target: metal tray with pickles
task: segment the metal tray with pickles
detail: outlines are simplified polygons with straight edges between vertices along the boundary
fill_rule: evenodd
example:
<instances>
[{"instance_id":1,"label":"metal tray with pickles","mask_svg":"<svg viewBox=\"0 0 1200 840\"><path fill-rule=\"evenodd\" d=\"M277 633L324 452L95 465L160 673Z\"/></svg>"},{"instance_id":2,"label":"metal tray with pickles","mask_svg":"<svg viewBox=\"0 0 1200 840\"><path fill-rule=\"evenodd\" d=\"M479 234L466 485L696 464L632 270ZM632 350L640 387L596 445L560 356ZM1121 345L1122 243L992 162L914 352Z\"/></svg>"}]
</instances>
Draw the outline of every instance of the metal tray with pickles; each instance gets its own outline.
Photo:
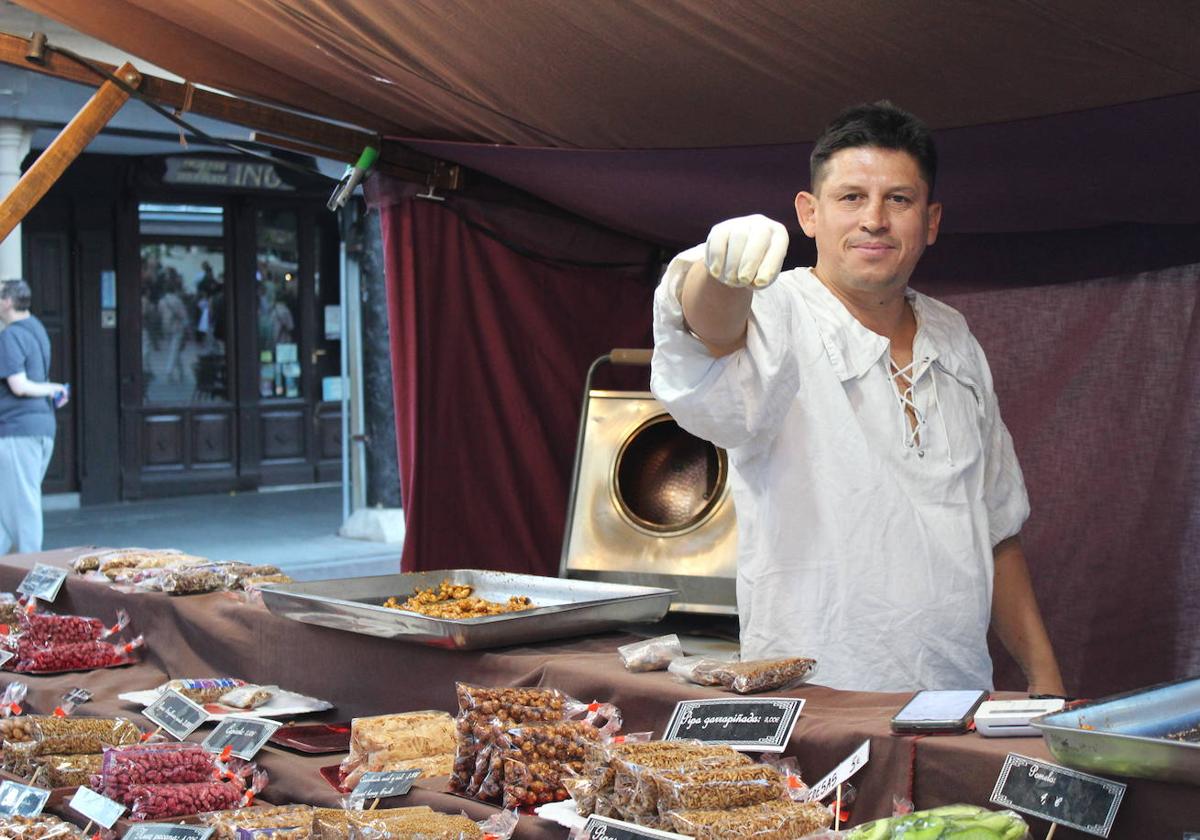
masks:
<instances>
[{"instance_id":1,"label":"metal tray with pickles","mask_svg":"<svg viewBox=\"0 0 1200 840\"><path fill-rule=\"evenodd\" d=\"M1040 729L1054 758L1066 765L1093 772L1200 784L1200 678L1190 678L1120 694L1036 718L1030 723Z\"/></svg>"}]
</instances>

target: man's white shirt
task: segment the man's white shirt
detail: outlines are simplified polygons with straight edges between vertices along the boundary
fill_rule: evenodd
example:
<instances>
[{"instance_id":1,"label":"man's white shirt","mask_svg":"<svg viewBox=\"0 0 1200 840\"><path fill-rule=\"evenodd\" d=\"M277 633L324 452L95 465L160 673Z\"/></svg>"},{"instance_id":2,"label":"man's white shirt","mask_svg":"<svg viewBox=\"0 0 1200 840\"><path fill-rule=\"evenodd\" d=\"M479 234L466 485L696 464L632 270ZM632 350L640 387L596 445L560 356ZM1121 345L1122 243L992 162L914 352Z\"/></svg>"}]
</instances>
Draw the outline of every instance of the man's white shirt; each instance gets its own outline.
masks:
<instances>
[{"instance_id":1,"label":"man's white shirt","mask_svg":"<svg viewBox=\"0 0 1200 840\"><path fill-rule=\"evenodd\" d=\"M737 589L743 659L800 655L819 660L812 682L850 690L904 691L922 688L992 688L992 668L986 641L991 609L994 545L1019 532L1029 513L1028 497L1009 433L1001 420L985 355L958 311L910 289L907 293L919 324L913 347L913 401L921 421L916 441L891 375L889 340L863 327L809 269L786 270L772 286L754 293L745 348L716 360L686 328L678 293L690 264L704 259L701 245L674 258L655 295L652 391L684 429L728 450L739 533Z\"/></svg>"}]
</instances>

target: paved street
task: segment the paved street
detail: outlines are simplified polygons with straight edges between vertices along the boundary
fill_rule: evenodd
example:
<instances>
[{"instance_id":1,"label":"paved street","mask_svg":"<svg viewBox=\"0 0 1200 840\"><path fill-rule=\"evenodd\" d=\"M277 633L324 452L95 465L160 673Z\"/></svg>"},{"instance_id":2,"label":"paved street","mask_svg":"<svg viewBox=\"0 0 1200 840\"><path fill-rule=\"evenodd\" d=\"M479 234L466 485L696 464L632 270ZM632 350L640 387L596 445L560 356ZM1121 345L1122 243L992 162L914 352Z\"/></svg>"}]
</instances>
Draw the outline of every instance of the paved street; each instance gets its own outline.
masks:
<instances>
[{"instance_id":1,"label":"paved street","mask_svg":"<svg viewBox=\"0 0 1200 840\"><path fill-rule=\"evenodd\" d=\"M216 559L276 564L297 579L318 579L394 573L398 571L401 545L346 539L336 535L341 522L341 488L326 486L285 491L192 496L46 512L44 547L48 549L79 545L172 547Z\"/></svg>"}]
</instances>

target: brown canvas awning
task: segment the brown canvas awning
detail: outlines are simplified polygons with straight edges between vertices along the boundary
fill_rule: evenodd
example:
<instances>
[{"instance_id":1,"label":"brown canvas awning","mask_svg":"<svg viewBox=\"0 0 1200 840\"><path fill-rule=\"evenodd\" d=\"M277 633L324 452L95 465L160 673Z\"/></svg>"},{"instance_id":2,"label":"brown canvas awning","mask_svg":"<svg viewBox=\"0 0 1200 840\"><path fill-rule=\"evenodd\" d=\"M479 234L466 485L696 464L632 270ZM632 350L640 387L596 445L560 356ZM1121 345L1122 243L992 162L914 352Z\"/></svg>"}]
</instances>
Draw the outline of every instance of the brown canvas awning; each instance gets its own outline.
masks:
<instances>
[{"instance_id":1,"label":"brown canvas awning","mask_svg":"<svg viewBox=\"0 0 1200 840\"><path fill-rule=\"evenodd\" d=\"M738 0L629 0L479 0L431 2L340 0L19 0L21 4L199 83L394 134L434 139L542 146L611 149L682 148L789 143L811 140L831 114L858 100L888 97L921 115L936 129L1027 119L1200 90L1200 5L1186 0L1142 4L1107 0L922 2L918 0Z\"/></svg>"}]
</instances>

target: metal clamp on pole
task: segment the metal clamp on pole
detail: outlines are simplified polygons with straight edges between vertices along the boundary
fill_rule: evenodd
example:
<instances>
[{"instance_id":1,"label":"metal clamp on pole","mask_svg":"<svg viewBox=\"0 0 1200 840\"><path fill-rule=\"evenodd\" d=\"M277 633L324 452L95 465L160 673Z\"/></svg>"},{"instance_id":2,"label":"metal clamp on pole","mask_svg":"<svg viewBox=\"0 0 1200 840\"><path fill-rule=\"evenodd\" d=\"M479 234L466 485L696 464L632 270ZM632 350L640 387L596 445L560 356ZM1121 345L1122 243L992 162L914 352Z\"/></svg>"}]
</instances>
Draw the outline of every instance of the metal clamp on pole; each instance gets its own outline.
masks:
<instances>
[{"instance_id":1,"label":"metal clamp on pole","mask_svg":"<svg viewBox=\"0 0 1200 840\"><path fill-rule=\"evenodd\" d=\"M327 208L331 211L335 211L344 206L369 170L375 163L379 155L379 149L368 145L363 150L355 164L348 166L333 191L327 203Z\"/></svg>"}]
</instances>

